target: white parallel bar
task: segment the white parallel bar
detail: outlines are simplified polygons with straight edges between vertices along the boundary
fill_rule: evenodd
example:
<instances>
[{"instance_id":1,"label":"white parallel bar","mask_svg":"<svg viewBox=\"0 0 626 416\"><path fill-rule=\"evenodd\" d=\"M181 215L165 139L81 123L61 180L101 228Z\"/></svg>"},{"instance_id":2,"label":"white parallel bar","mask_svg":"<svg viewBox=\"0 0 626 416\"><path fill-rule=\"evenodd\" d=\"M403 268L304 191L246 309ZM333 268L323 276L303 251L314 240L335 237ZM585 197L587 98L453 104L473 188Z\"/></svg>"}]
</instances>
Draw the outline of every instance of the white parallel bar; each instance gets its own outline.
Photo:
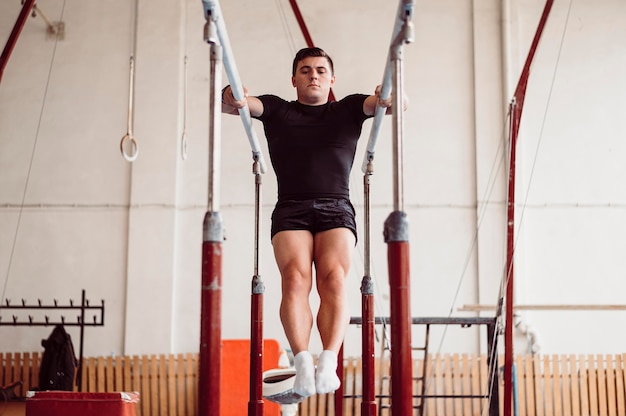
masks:
<instances>
[{"instance_id":1,"label":"white parallel bar","mask_svg":"<svg viewBox=\"0 0 626 416\"><path fill-rule=\"evenodd\" d=\"M243 88L230 44L228 35L218 0L202 0L203 4L205 17L208 21L210 19L215 23L217 30L217 36L222 47L224 68L227 74L235 99L240 100L244 99L244 93ZM252 120L248 106L238 109L251 147L254 159L259 161L260 165L261 173L266 173L266 165L264 160L256 133L252 126Z\"/></svg>"},{"instance_id":2,"label":"white parallel bar","mask_svg":"<svg viewBox=\"0 0 626 416\"><path fill-rule=\"evenodd\" d=\"M400 0L396 17L395 23L390 42L390 49L387 56L383 79L381 85L381 98L386 99L390 96L392 88L392 74L391 49L397 37L400 33L403 27L404 22L412 18L415 0ZM373 160L376 143L382 124L386 109L377 105L374 116L374 120L372 125L364 158L361 169L363 173L367 173L367 166L369 161Z\"/></svg>"}]
</instances>

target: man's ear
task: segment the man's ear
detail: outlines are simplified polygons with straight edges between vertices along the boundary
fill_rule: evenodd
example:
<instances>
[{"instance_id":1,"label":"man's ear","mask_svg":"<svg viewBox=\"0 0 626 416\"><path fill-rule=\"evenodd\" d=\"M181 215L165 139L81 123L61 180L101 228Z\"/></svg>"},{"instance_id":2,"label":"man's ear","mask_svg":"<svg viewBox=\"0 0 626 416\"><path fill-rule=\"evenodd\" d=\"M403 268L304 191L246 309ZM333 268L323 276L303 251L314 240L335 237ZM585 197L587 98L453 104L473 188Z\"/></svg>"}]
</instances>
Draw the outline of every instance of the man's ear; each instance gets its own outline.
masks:
<instances>
[{"instance_id":1,"label":"man's ear","mask_svg":"<svg viewBox=\"0 0 626 416\"><path fill-rule=\"evenodd\" d=\"M296 77L292 76L292 86L295 87L296 87L296 83L295 78Z\"/></svg>"}]
</instances>

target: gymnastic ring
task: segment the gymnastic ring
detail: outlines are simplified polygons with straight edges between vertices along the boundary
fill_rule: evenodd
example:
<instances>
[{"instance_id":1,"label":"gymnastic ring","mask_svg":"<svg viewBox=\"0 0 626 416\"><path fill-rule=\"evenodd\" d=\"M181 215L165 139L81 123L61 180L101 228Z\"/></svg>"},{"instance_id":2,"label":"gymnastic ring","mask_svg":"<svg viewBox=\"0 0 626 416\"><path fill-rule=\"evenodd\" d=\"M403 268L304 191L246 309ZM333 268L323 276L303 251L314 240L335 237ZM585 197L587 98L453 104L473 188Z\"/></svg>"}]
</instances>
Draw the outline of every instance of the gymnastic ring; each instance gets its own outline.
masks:
<instances>
[{"instance_id":1,"label":"gymnastic ring","mask_svg":"<svg viewBox=\"0 0 626 416\"><path fill-rule=\"evenodd\" d=\"M188 145L187 134L185 131L182 133L181 140L181 158L186 161L188 154Z\"/></svg>"},{"instance_id":2,"label":"gymnastic ring","mask_svg":"<svg viewBox=\"0 0 626 416\"><path fill-rule=\"evenodd\" d=\"M123 156L126 160L130 162L134 162L137 158L138 154L138 147L137 142L133 135L128 133L121 139L120 146L120 150ZM126 141L130 143L130 148L131 152L129 155L125 149L126 145Z\"/></svg>"}]
</instances>

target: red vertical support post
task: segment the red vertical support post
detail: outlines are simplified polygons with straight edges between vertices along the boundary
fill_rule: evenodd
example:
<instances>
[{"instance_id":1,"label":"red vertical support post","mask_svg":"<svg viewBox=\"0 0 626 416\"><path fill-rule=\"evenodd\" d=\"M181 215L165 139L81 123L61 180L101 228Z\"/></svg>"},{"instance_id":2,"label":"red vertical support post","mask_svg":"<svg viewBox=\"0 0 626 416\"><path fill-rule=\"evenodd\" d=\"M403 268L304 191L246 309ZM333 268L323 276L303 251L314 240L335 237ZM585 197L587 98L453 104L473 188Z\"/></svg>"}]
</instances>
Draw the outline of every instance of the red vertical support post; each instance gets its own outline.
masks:
<instances>
[{"instance_id":1,"label":"red vertical support post","mask_svg":"<svg viewBox=\"0 0 626 416\"><path fill-rule=\"evenodd\" d=\"M408 222L403 203L403 67L403 45L411 41L413 37L410 15L407 15L400 31L391 44L390 55L393 67L393 176L394 210L384 223L384 235L388 248L388 267L390 290L391 357L391 411L393 416L405 416L413 414L413 395L411 330L412 320L410 311L409 234Z\"/></svg>"},{"instance_id":2,"label":"red vertical support post","mask_svg":"<svg viewBox=\"0 0 626 416\"><path fill-rule=\"evenodd\" d=\"M391 413L395 416L402 416L411 415L413 411L412 393L413 389L412 368L411 328L410 297L410 283L408 229L408 223L405 212L400 211L394 211L385 222L385 240L388 245L388 264L390 291L390 299L391 311L390 315L391 337Z\"/></svg>"},{"instance_id":3,"label":"red vertical support post","mask_svg":"<svg viewBox=\"0 0 626 416\"><path fill-rule=\"evenodd\" d=\"M262 395L262 381L263 339L263 320L262 316L263 304L263 293L254 293L255 288L258 289L259 284L264 285L256 279L252 282L253 288L253 292L251 296L251 340L250 363L250 398L248 408L248 416L262 416L264 411L264 403Z\"/></svg>"},{"instance_id":4,"label":"red vertical support post","mask_svg":"<svg viewBox=\"0 0 626 416\"><path fill-rule=\"evenodd\" d=\"M1 55L0 56L0 82L1 82L3 73L9 58L13 50L21 32L30 13L35 4L35 0L27 0L23 2L22 9L18 17Z\"/></svg>"},{"instance_id":5,"label":"red vertical support post","mask_svg":"<svg viewBox=\"0 0 626 416\"><path fill-rule=\"evenodd\" d=\"M375 317L374 310L374 293L370 267L371 265L370 257L371 251L370 240L370 191L371 177L373 173L373 163L370 159L367 166L366 172L364 176L364 188L365 224L364 228L365 238L365 253L364 276L361 283L362 305L362 390L361 415L366 416L375 416L377 408L375 398L375 367L374 334Z\"/></svg>"},{"instance_id":6,"label":"red vertical support post","mask_svg":"<svg viewBox=\"0 0 626 416\"><path fill-rule=\"evenodd\" d=\"M512 380L513 358L513 333L514 321L513 317L514 281L514 223L515 201L515 169L517 134L517 130L514 126L519 125L518 112L514 100L510 105L509 109L510 113L510 150L509 169L507 211L507 252L506 275L505 344L504 385L504 416L511 416L512 408Z\"/></svg>"},{"instance_id":7,"label":"red vertical support post","mask_svg":"<svg viewBox=\"0 0 626 416\"><path fill-rule=\"evenodd\" d=\"M261 184L262 182L259 159L255 159L253 166L253 172L255 175L255 229L254 252L254 273L252 281L251 294L251 321L250 366L250 398L248 406L248 416L263 416L264 412L264 403L262 394L263 372L263 299L265 287L262 279L259 273L259 253Z\"/></svg>"},{"instance_id":8,"label":"red vertical support post","mask_svg":"<svg viewBox=\"0 0 626 416\"><path fill-rule=\"evenodd\" d=\"M219 136L221 109L221 92L217 86L221 85L222 63L229 79L233 94L238 99L244 99L244 92L233 56L218 0L202 0L206 20L205 31L205 39L211 46L211 96L210 115L212 121L209 132L210 139L209 154L209 211L218 211L212 207L219 207L217 190L220 182L218 177L220 157L220 141L212 139ZM264 403L262 398L263 332L263 301L264 285L258 272L260 195L261 175L265 168L258 141L253 129L249 108L245 106L238 110L252 148L254 164L253 169L256 184L255 239L254 275L252 281L251 308L250 377L248 411L249 415L262 415ZM220 415L220 397L214 393L219 392L220 377L216 377L206 381L207 376L202 372L200 381L201 395L201 414ZM221 349L221 333L218 322L221 318L221 310L212 309L213 313L218 314L216 318L209 321L217 328L210 332L212 339L220 342L208 343L212 347L206 347L208 351L217 362L209 361L208 366L221 366L221 357L214 348ZM223 240L221 229L216 241ZM206 389L207 396L202 396ZM208 344L203 341L201 346Z\"/></svg>"},{"instance_id":9,"label":"red vertical support post","mask_svg":"<svg viewBox=\"0 0 626 416\"><path fill-rule=\"evenodd\" d=\"M343 409L344 393L345 389L344 388L344 350L342 345L338 353L337 359L338 363L336 373L338 377L341 382L339 388L333 393L334 399L334 406L335 416L343 416Z\"/></svg>"},{"instance_id":10,"label":"red vertical support post","mask_svg":"<svg viewBox=\"0 0 626 416\"><path fill-rule=\"evenodd\" d=\"M221 286L222 242L212 241L211 234L216 233L221 226L218 212L207 212L204 222L204 230L205 236L202 249L202 281L201 304L201 323L199 363L199 378L198 393L199 415L206 416L220 416L221 372Z\"/></svg>"},{"instance_id":11,"label":"red vertical support post","mask_svg":"<svg viewBox=\"0 0 626 416\"><path fill-rule=\"evenodd\" d=\"M363 368L362 373L363 380L362 385L362 392L361 415L366 416L375 416L377 411L377 407L375 399L375 363L374 340L374 305L373 286L371 278L363 281L361 286L362 296L362 364Z\"/></svg>"},{"instance_id":12,"label":"red vertical support post","mask_svg":"<svg viewBox=\"0 0 626 416\"><path fill-rule=\"evenodd\" d=\"M222 254L223 228L219 208L220 204L219 179L221 148L221 93L220 89L222 70L222 49L217 40L216 26L209 14L205 28L205 41L210 44L209 148L208 169L208 210L205 216L203 226L201 301L200 339L198 387L198 416L220 416L221 397L222 343L221 337L222 303Z\"/></svg>"},{"instance_id":13,"label":"red vertical support post","mask_svg":"<svg viewBox=\"0 0 626 416\"><path fill-rule=\"evenodd\" d=\"M513 99L509 106L510 122L510 151L507 205L507 252L506 275L505 340L504 389L503 407L505 416L511 416L513 409L513 363L514 359L513 336L514 318L513 313L514 305L514 263L515 241L514 227L515 223L515 185L516 163L516 149L524 101L532 62L554 0L547 0L516 88Z\"/></svg>"}]
</instances>

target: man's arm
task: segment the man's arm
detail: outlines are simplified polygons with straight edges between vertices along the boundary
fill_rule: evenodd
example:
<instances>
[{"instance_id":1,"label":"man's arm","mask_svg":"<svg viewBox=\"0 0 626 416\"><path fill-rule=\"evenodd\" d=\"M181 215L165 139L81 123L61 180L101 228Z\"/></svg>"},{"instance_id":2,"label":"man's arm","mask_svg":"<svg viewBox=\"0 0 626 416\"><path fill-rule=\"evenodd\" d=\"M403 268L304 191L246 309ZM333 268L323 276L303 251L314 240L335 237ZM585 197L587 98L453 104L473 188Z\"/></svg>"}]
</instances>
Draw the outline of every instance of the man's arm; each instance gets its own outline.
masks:
<instances>
[{"instance_id":1,"label":"man's arm","mask_svg":"<svg viewBox=\"0 0 626 416\"><path fill-rule=\"evenodd\" d=\"M380 97L381 87L380 85L375 88L375 94L370 96L365 99L363 106L363 110L365 114L370 116L374 115L377 105L379 105L384 108L386 108L386 114L391 114L393 101L391 93L387 100L382 100ZM403 94L403 112L408 108L408 98L406 94Z\"/></svg>"},{"instance_id":2,"label":"man's arm","mask_svg":"<svg viewBox=\"0 0 626 416\"><path fill-rule=\"evenodd\" d=\"M247 103L251 116L257 117L262 115L264 110L262 102L256 97L252 96L248 96L248 91L244 86L244 99L238 101L234 98L232 90L229 85L222 90L222 113L238 115L238 109L244 107Z\"/></svg>"}]
</instances>

